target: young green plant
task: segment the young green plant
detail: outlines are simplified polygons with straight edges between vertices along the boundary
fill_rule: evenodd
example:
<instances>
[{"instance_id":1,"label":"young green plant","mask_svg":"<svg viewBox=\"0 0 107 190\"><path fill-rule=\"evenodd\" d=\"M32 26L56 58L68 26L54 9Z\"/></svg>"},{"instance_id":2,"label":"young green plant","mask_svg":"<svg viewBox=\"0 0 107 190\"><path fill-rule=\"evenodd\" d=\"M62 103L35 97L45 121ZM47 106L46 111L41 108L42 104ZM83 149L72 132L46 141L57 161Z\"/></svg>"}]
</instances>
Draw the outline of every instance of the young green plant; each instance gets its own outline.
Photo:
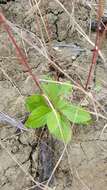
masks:
<instances>
[{"instance_id":1,"label":"young green plant","mask_svg":"<svg viewBox=\"0 0 107 190\"><path fill-rule=\"evenodd\" d=\"M66 143L70 142L72 135L71 122L77 124L86 124L91 120L91 116L90 113L80 106L70 103L67 99L71 93L72 91L72 86L68 83L60 84L51 80L51 81L46 83L42 83L41 85L46 96L49 101L46 101L46 100L45 96L38 93L27 97L26 102L26 107L30 114L25 124L26 127L31 128L39 128L44 126L47 125L49 131L56 139L64 141Z\"/></svg>"}]
</instances>

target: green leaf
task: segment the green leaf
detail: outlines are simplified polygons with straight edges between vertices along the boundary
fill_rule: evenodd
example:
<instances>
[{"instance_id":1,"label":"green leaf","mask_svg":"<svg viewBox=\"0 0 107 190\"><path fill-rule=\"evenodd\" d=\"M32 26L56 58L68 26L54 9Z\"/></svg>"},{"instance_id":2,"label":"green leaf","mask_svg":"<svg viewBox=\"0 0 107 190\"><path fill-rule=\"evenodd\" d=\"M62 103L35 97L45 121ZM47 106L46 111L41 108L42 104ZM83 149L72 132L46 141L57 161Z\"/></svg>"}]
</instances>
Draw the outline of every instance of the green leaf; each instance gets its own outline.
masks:
<instances>
[{"instance_id":1,"label":"green leaf","mask_svg":"<svg viewBox=\"0 0 107 190\"><path fill-rule=\"evenodd\" d=\"M62 93L63 97L65 97L69 96L72 92L72 84L71 86L70 82L66 82L66 84L59 85L61 86L60 93L61 95Z\"/></svg>"},{"instance_id":2,"label":"green leaf","mask_svg":"<svg viewBox=\"0 0 107 190\"><path fill-rule=\"evenodd\" d=\"M43 89L46 94L53 102L56 101L57 101L58 97L57 96L59 92L59 86L57 84L51 83L44 83L46 84L42 84Z\"/></svg>"},{"instance_id":3,"label":"green leaf","mask_svg":"<svg viewBox=\"0 0 107 190\"><path fill-rule=\"evenodd\" d=\"M83 108L81 106L77 106L72 104L65 103L65 105L61 110L62 114L64 114L67 118L69 120L74 123L79 124L86 124L91 120L91 116L89 112L88 112Z\"/></svg>"},{"instance_id":4,"label":"green leaf","mask_svg":"<svg viewBox=\"0 0 107 190\"><path fill-rule=\"evenodd\" d=\"M33 110L25 124L26 127L31 128L36 128L43 127L46 123L46 117L48 113L49 113L51 109L47 106L39 106L39 107L34 110Z\"/></svg>"},{"instance_id":5,"label":"green leaf","mask_svg":"<svg viewBox=\"0 0 107 190\"><path fill-rule=\"evenodd\" d=\"M68 102L63 98L60 98L58 102L56 104L56 108L59 110L61 110L67 106L68 106Z\"/></svg>"},{"instance_id":6,"label":"green leaf","mask_svg":"<svg viewBox=\"0 0 107 190\"><path fill-rule=\"evenodd\" d=\"M26 98L26 104L25 104L28 111L31 112L39 106L44 105L46 105L46 103L43 96L42 96L38 94L37 95L35 94L33 95L32 95Z\"/></svg>"},{"instance_id":7,"label":"green leaf","mask_svg":"<svg viewBox=\"0 0 107 190\"><path fill-rule=\"evenodd\" d=\"M49 82L51 83L46 83L42 84L43 89L47 96L51 99L54 104L58 102L59 101L59 97L61 96L64 97L68 96L71 92L72 90L72 86L70 85L63 84L53 83ZM69 82L68 84L70 84Z\"/></svg>"},{"instance_id":8,"label":"green leaf","mask_svg":"<svg viewBox=\"0 0 107 190\"><path fill-rule=\"evenodd\" d=\"M68 121L65 119L61 117L59 113L57 113L57 117L56 117L54 112L50 112L47 116L47 125L49 130L51 134L59 140L64 141L62 142L68 143L71 139L72 132L71 130L69 121Z\"/></svg>"}]
</instances>

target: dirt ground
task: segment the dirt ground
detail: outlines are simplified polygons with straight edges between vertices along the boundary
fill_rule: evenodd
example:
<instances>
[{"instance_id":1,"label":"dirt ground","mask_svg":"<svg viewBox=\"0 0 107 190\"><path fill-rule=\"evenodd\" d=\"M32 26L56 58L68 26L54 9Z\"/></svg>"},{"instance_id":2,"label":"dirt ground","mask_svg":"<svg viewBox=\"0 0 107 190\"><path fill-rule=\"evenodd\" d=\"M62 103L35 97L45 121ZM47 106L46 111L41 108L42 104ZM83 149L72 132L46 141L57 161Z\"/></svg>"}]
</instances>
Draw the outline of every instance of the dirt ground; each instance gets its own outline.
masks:
<instances>
[{"instance_id":1,"label":"dirt ground","mask_svg":"<svg viewBox=\"0 0 107 190\"><path fill-rule=\"evenodd\" d=\"M90 126L85 127L79 126L71 142L67 148L57 169L54 176L54 181L51 188L57 190L107 190L107 132L106 127L101 137L102 130L106 124L106 119L100 117L98 118L94 117L94 120ZM41 0L40 7L44 21L48 21L47 28L49 26L51 46L54 47L52 51L58 63L64 72L66 72L73 80L80 81L84 84L87 76L87 71L90 65L92 57L92 50L93 48L86 40L76 29L66 12L56 1L50 0ZM38 146L38 137L35 130L26 131L22 132L18 132L17 129L9 125L0 124L0 190L24 190L33 189L34 182L33 179L38 182L38 153L39 155ZM29 95L35 92L35 85L28 73L19 63L14 48L8 38L8 36L2 27L0 27L0 111L4 112L17 119L22 119L25 115L26 111L24 106L25 98ZM17 0L14 2L10 2L5 5L1 5L4 14L9 21L34 33L41 38L41 34L39 29L37 20L39 19L47 47L49 47L49 38L45 30L42 22L40 18L40 13L36 14L35 10L32 7L31 1L25 0ZM101 58L99 58L95 69L93 80L90 85L92 94L96 100L102 107L102 112L99 105L96 110L106 117L107 107L107 70L106 63L104 64ZM32 68L33 73L40 78L44 75L48 73L55 75L56 71L50 69L48 61L34 49L30 47L30 45L26 43L15 33L16 40L28 57L28 61ZM75 10L73 10L73 1L67 0L59 0L69 12L75 15L76 20L86 33L89 36L89 24L90 18L95 19L95 13L87 5L86 3L91 1L75 1ZM64 147L61 142L55 141L54 148L54 164L56 164L62 154ZM75 51L71 48L57 46L63 44L73 44L79 47L79 51ZM89 107L90 110L93 111L93 101L85 98L83 104ZM107 56L106 47L107 38L106 38L101 51ZM77 102L76 96L79 96L79 92L74 92L73 100ZM93 42L95 39L95 33L90 33L90 37ZM64 76L60 76L60 80L65 81L67 80ZM105 114L103 110L103 109L105 109Z\"/></svg>"}]
</instances>

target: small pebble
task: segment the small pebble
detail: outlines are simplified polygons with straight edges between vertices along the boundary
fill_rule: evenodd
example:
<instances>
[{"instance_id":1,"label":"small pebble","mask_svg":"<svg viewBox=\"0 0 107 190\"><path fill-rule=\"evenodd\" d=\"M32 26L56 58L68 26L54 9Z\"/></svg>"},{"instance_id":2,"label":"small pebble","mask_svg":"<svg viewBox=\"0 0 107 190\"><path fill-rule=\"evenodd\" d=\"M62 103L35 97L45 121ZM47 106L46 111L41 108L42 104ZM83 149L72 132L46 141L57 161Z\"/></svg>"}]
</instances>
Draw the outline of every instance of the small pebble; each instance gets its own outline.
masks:
<instances>
[{"instance_id":1,"label":"small pebble","mask_svg":"<svg viewBox=\"0 0 107 190\"><path fill-rule=\"evenodd\" d=\"M15 146L12 147L11 153L15 153L14 154L18 152L19 148L19 147L15 145Z\"/></svg>"}]
</instances>

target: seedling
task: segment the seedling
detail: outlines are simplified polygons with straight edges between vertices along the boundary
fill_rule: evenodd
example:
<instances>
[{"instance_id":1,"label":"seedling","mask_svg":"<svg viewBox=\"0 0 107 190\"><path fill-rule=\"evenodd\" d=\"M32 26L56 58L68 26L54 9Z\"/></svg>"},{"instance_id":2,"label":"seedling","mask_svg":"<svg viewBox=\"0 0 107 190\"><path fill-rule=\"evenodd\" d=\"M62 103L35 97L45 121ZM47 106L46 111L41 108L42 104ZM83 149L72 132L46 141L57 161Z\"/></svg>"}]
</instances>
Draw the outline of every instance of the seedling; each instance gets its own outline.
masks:
<instances>
[{"instance_id":1,"label":"seedling","mask_svg":"<svg viewBox=\"0 0 107 190\"><path fill-rule=\"evenodd\" d=\"M27 97L26 102L26 107L30 114L25 124L26 128L39 128L45 126L43 125L47 125L49 131L56 139L61 140L67 143L71 140L72 135L71 122L75 124L87 124L91 119L90 113L80 106L74 105L76 104L71 104L67 99L72 92L73 91L72 86L70 83L62 84L62 85L56 82L56 84L52 79L50 82L44 83L41 84L44 93L43 95L39 93Z\"/></svg>"}]
</instances>

